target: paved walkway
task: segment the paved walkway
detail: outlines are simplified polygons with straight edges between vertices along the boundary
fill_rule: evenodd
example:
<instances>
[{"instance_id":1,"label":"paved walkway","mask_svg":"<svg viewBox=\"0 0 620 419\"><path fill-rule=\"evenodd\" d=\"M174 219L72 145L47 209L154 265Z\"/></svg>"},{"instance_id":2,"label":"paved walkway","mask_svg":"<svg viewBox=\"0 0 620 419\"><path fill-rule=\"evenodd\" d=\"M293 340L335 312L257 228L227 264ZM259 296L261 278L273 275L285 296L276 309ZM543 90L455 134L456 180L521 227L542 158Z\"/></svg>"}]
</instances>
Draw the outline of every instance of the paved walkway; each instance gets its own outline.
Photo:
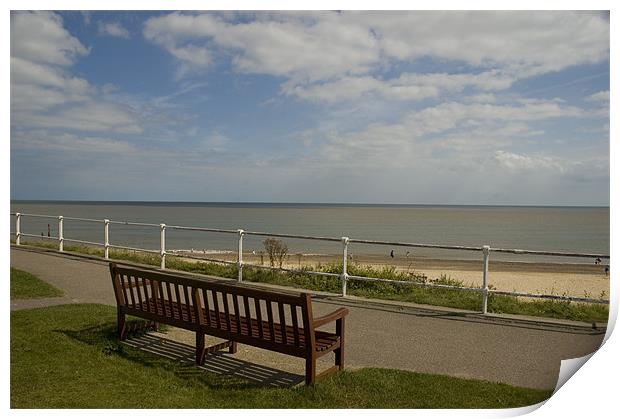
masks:
<instances>
[{"instance_id":1,"label":"paved walkway","mask_svg":"<svg viewBox=\"0 0 620 419\"><path fill-rule=\"evenodd\" d=\"M597 350L605 334L604 328L593 329L589 326L572 322L538 321L532 318L490 317L451 310L405 304L384 303L359 299L346 299L317 295L313 298L315 315L325 314L340 306L348 306L351 312L347 320L347 368L381 367L480 379L532 388L551 389L556 386L561 359L580 357ZM52 304L87 303L115 304L108 267L103 261L43 251L36 251L11 247L11 266L31 273L65 291L65 297L33 301L10 301L12 310ZM303 374L304 360L239 344L239 352L228 357L295 374ZM164 337L186 345L190 358L194 335L171 327Z\"/></svg>"}]
</instances>

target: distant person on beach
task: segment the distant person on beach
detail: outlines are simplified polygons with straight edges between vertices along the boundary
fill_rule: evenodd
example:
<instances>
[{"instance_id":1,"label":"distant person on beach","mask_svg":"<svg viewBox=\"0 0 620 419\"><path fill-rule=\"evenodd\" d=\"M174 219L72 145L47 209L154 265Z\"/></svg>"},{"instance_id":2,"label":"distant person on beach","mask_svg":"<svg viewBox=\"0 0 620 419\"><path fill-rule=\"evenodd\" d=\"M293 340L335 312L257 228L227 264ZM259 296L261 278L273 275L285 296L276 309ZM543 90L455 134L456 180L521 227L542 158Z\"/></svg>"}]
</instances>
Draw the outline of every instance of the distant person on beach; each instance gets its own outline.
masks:
<instances>
[{"instance_id":1,"label":"distant person on beach","mask_svg":"<svg viewBox=\"0 0 620 419\"><path fill-rule=\"evenodd\" d=\"M607 276L609 275L610 267L611 266L607 265L605 267L605 275Z\"/></svg>"},{"instance_id":2,"label":"distant person on beach","mask_svg":"<svg viewBox=\"0 0 620 419\"><path fill-rule=\"evenodd\" d=\"M390 253L391 258L394 258L394 250L392 249Z\"/></svg>"},{"instance_id":3,"label":"distant person on beach","mask_svg":"<svg viewBox=\"0 0 620 419\"><path fill-rule=\"evenodd\" d=\"M410 254L410 251L407 251L406 254L406 258L409 258Z\"/></svg>"},{"instance_id":4,"label":"distant person on beach","mask_svg":"<svg viewBox=\"0 0 620 419\"><path fill-rule=\"evenodd\" d=\"M602 260L601 259L597 257L595 261L596 266L597 265L601 264Z\"/></svg>"},{"instance_id":5,"label":"distant person on beach","mask_svg":"<svg viewBox=\"0 0 620 419\"><path fill-rule=\"evenodd\" d=\"M51 228L50 224L48 224L48 228L47 237L51 237Z\"/></svg>"}]
</instances>

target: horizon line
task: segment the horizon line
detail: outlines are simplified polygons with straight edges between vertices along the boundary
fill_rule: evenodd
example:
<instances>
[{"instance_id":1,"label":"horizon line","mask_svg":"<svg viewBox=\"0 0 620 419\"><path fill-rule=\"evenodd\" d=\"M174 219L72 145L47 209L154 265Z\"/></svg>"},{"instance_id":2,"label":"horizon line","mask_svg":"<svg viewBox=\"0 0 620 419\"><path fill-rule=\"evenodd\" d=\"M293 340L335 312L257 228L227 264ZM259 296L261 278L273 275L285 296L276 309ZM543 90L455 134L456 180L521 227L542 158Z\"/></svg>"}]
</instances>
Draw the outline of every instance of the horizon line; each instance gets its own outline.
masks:
<instances>
[{"instance_id":1,"label":"horizon line","mask_svg":"<svg viewBox=\"0 0 620 419\"><path fill-rule=\"evenodd\" d=\"M416 206L433 207L442 206L465 207L552 207L575 208L610 208L609 204L605 205L579 204L568 205L564 204L451 204L429 203L375 203L353 202L293 202L271 201L169 201L147 200L99 200L77 199L10 199L11 202L40 202L63 203L99 203L122 204L196 204L219 205L307 205L330 206Z\"/></svg>"}]
</instances>

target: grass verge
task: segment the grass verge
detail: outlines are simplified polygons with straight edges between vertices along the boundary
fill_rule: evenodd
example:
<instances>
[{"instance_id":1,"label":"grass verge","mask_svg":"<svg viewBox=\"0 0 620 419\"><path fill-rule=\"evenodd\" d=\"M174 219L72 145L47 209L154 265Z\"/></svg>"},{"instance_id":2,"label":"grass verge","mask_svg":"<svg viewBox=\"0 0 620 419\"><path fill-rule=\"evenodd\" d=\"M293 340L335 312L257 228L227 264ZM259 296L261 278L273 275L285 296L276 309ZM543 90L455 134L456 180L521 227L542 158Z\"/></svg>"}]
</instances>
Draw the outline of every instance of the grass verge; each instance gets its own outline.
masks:
<instances>
[{"instance_id":1,"label":"grass verge","mask_svg":"<svg viewBox=\"0 0 620 419\"><path fill-rule=\"evenodd\" d=\"M348 281L348 293L357 296L439 306L476 311L481 309L481 296L478 292L431 288L426 288L410 284L413 282L423 282L448 285L467 286L462 281L444 276L435 280L429 280L416 274L399 271L394 267L378 268L351 263L347 267L349 275L380 278L403 281L399 284L359 281ZM527 300L516 297L490 294L488 302L488 311L492 313L524 315L589 322L607 322L609 315L608 305L552 300ZM328 292L340 293L341 289L340 281L336 278L314 276L310 274L282 272L244 267L243 276L245 281L274 284ZM189 262L173 256L166 256L166 266L171 269L235 279L237 278L237 267L233 265L196 261ZM158 255L132 251L111 249L109 258L156 266L160 266L160 259ZM103 257L103 249L83 246L65 246L66 251L99 256ZM332 273L341 273L341 265L337 264L301 267L302 269ZM57 245L49 243L27 243L33 245L54 249Z\"/></svg>"},{"instance_id":2,"label":"grass verge","mask_svg":"<svg viewBox=\"0 0 620 419\"><path fill-rule=\"evenodd\" d=\"M53 297L59 297L63 295L63 292L55 287L41 280L35 276L27 272L20 270L11 267L10 276L10 299L35 299Z\"/></svg>"},{"instance_id":3,"label":"grass verge","mask_svg":"<svg viewBox=\"0 0 620 419\"><path fill-rule=\"evenodd\" d=\"M340 372L310 387L277 388L251 383L240 378L204 372L191 365L169 360L117 343L115 336L115 309L109 306L85 304L58 306L40 309L11 312L11 408L501 408L525 406L540 402L551 396L551 391L534 390L489 382L374 368Z\"/></svg>"}]
</instances>

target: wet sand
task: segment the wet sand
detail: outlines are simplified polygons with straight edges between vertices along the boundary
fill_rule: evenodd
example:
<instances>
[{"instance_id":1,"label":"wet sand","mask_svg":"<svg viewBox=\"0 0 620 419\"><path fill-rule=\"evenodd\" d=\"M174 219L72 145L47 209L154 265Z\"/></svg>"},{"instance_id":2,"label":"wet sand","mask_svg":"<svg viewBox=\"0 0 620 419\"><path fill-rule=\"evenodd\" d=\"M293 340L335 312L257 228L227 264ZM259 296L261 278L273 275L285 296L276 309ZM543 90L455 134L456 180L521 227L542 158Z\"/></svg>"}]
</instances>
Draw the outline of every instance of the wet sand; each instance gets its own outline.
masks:
<instances>
[{"instance_id":1,"label":"wet sand","mask_svg":"<svg viewBox=\"0 0 620 419\"><path fill-rule=\"evenodd\" d=\"M609 299L609 277L604 272L605 265L565 263L534 263L495 261L491 260L489 264L489 282L496 290L595 298ZM436 279L443 275L462 281L466 286L481 287L483 261L432 259L416 257L398 257L392 258L379 255L357 255L347 263L375 267L392 266L401 271L424 275L429 279ZM341 262L341 255L298 255L294 254L287 257L282 267L295 268ZM193 253L193 257L206 257L223 261L236 261L237 255L233 253L204 255L200 253ZM243 255L244 263L260 265L262 260L259 255L248 253ZM264 254L263 265L269 265L269 258Z\"/></svg>"}]
</instances>

